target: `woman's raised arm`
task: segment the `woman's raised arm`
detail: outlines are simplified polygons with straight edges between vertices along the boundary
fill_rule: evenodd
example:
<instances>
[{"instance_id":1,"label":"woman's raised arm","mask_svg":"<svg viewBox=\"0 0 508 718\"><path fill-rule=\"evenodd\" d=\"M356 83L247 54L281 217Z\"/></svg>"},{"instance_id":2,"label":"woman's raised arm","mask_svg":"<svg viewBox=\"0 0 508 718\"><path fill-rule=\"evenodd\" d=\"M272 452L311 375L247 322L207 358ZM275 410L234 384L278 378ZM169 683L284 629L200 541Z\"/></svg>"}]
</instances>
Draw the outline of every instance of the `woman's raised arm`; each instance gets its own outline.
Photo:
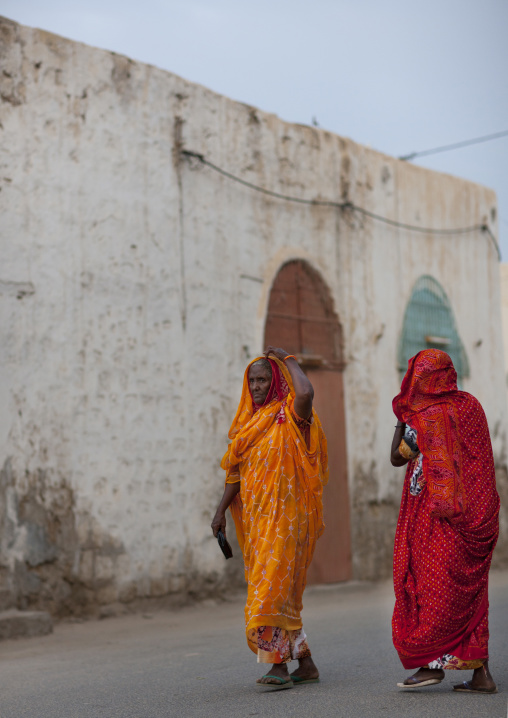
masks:
<instances>
[{"instance_id":1,"label":"woman's raised arm","mask_svg":"<svg viewBox=\"0 0 508 718\"><path fill-rule=\"evenodd\" d=\"M314 392L312 385L294 357L288 358L290 355L284 349L268 346L264 353L267 358L271 354L281 361L284 362L291 376L295 392L294 410L301 419L306 419L311 415Z\"/></svg>"}]
</instances>

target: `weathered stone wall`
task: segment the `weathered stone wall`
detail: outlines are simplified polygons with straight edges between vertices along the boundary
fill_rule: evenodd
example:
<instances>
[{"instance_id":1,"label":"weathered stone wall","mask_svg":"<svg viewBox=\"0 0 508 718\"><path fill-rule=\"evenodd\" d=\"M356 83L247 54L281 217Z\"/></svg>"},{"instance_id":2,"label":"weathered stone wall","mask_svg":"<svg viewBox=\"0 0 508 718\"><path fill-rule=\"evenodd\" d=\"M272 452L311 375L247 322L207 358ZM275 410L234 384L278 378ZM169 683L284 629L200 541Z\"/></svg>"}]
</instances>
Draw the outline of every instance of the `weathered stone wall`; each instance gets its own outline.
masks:
<instances>
[{"instance_id":1,"label":"weathered stone wall","mask_svg":"<svg viewBox=\"0 0 508 718\"><path fill-rule=\"evenodd\" d=\"M508 262L504 262L500 264L500 281L501 303L501 312L503 335L504 361L506 384L508 387Z\"/></svg>"},{"instance_id":2,"label":"weathered stone wall","mask_svg":"<svg viewBox=\"0 0 508 718\"><path fill-rule=\"evenodd\" d=\"M390 401L398 389L396 354L404 310L414 282L422 274L432 274L448 293L472 369L465 388L478 396L487 411L503 488L506 494L506 403L500 327L499 267L492 243L484 233L444 236L408 232L348 211L290 203L255 192L180 154L182 148L194 151L245 180L277 192L312 199L347 200L393 220L430 227L459 227L494 221L495 193L477 185L400 162L325 131L290 124L153 67L2 20L0 161L2 249L0 273L1 342L0 433L3 606L50 607L55 614L182 592L207 593L242 573L239 560L225 563L208 528L224 481L219 467L247 359L261 352L269 288L283 261L304 258L320 272L329 287L344 330L346 413L355 577L388 576L402 477L387 461L393 426ZM506 515L497 559L508 556Z\"/></svg>"}]
</instances>

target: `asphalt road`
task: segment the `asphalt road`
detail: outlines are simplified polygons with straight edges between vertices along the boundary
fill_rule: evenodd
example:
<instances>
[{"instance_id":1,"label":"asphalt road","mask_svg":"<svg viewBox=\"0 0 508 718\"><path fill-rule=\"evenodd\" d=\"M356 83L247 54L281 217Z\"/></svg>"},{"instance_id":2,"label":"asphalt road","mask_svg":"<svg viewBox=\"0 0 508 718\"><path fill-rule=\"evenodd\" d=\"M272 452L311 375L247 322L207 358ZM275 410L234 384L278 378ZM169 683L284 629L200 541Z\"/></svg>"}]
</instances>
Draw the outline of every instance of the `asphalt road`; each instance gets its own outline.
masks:
<instances>
[{"instance_id":1,"label":"asphalt road","mask_svg":"<svg viewBox=\"0 0 508 718\"><path fill-rule=\"evenodd\" d=\"M497 695L472 695L452 693L451 684L471 675L449 670L442 684L411 692L400 691L395 684L409 674L401 666L391 644L390 619L393 600L391 585L345 584L333 587L309 589L305 597L304 623L314 657L321 671L321 683L268 694L254 683L262 670L245 644L243 628L243 597L237 595L227 602L207 602L178 610L79 623L60 624L51 636L0 643L0 718L158 718L170 717L242 718L255 715L261 718L316 716L323 717L366 718L372 716L434 718L507 718L508 676L508 572L491 574L491 669L500 691Z\"/></svg>"}]
</instances>

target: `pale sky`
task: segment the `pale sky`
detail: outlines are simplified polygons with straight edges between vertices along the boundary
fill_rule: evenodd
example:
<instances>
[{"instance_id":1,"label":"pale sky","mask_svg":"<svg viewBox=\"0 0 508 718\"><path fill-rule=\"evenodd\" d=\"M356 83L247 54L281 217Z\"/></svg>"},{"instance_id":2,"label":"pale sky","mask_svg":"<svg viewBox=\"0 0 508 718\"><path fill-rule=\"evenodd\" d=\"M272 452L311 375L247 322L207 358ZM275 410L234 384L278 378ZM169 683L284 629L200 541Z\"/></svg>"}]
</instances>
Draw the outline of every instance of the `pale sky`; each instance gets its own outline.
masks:
<instances>
[{"instance_id":1,"label":"pale sky","mask_svg":"<svg viewBox=\"0 0 508 718\"><path fill-rule=\"evenodd\" d=\"M0 0L0 14L29 26L33 26L159 66L230 97L274 113L289 121L310 124L315 115L320 126L386 153L398 156L508 129L508 0L143 0ZM508 137L416 160L421 165L476 181L497 190L500 240L504 260L508 259Z\"/></svg>"}]
</instances>

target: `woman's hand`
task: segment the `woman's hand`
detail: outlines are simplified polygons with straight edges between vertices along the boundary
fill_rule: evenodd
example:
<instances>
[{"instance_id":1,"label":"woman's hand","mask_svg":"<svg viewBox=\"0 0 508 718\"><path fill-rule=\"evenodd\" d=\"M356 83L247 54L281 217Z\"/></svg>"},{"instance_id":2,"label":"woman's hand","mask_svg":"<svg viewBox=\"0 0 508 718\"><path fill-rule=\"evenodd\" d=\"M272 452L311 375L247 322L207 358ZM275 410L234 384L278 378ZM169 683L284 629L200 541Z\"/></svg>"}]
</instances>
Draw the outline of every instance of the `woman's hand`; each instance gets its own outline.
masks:
<instances>
[{"instance_id":1,"label":"woman's hand","mask_svg":"<svg viewBox=\"0 0 508 718\"><path fill-rule=\"evenodd\" d=\"M396 425L395 430L392 441L391 452L390 460L392 465L398 467L407 464L409 460L403 457L399 452L398 448L403 438L405 431L406 427L405 423L399 420Z\"/></svg>"},{"instance_id":2,"label":"woman's hand","mask_svg":"<svg viewBox=\"0 0 508 718\"><path fill-rule=\"evenodd\" d=\"M226 536L226 511L240 490L241 485L239 480L238 482L226 484L223 496L216 511L216 513L211 524L214 537L217 537L217 533L220 529Z\"/></svg>"},{"instance_id":3,"label":"woman's hand","mask_svg":"<svg viewBox=\"0 0 508 718\"><path fill-rule=\"evenodd\" d=\"M212 529L214 537L217 537L218 530L221 530L225 537L226 534L226 516L224 512L218 510L211 524Z\"/></svg>"},{"instance_id":4,"label":"woman's hand","mask_svg":"<svg viewBox=\"0 0 508 718\"><path fill-rule=\"evenodd\" d=\"M265 351L264 354L266 358L271 354L275 357L281 361L284 361L289 354L284 349L271 346L268 346Z\"/></svg>"}]
</instances>

